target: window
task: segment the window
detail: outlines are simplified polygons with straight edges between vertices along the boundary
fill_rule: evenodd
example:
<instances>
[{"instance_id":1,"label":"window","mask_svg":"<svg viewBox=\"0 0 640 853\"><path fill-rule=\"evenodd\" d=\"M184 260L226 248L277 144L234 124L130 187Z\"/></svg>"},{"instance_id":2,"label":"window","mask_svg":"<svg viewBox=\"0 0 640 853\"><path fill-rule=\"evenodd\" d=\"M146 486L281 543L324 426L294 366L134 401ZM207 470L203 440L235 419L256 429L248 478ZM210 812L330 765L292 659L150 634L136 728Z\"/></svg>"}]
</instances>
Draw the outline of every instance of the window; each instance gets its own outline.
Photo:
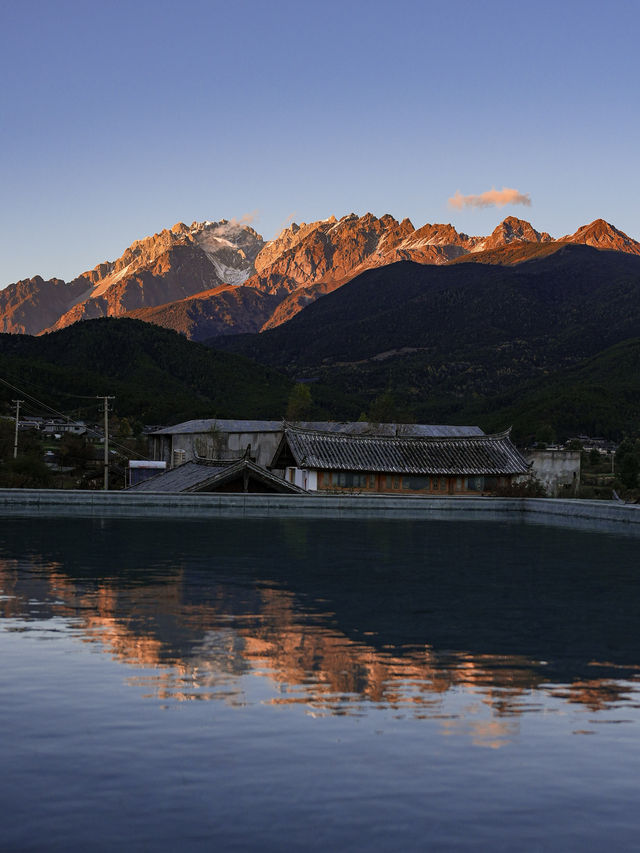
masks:
<instances>
[{"instance_id":1,"label":"window","mask_svg":"<svg viewBox=\"0 0 640 853\"><path fill-rule=\"evenodd\" d=\"M411 476L403 478L403 488L406 490L414 491L429 490L430 478L423 476Z\"/></svg>"},{"instance_id":2,"label":"window","mask_svg":"<svg viewBox=\"0 0 640 853\"><path fill-rule=\"evenodd\" d=\"M472 491L482 491L484 487L484 478L481 476L474 477L467 477L467 490Z\"/></svg>"},{"instance_id":3,"label":"window","mask_svg":"<svg viewBox=\"0 0 640 853\"><path fill-rule=\"evenodd\" d=\"M369 475L350 472L335 472L332 477L333 484L341 488L350 488L365 489L368 487L369 479Z\"/></svg>"},{"instance_id":4,"label":"window","mask_svg":"<svg viewBox=\"0 0 640 853\"><path fill-rule=\"evenodd\" d=\"M432 490L439 490L439 478L435 477L437 478L432 478L431 485Z\"/></svg>"}]
</instances>

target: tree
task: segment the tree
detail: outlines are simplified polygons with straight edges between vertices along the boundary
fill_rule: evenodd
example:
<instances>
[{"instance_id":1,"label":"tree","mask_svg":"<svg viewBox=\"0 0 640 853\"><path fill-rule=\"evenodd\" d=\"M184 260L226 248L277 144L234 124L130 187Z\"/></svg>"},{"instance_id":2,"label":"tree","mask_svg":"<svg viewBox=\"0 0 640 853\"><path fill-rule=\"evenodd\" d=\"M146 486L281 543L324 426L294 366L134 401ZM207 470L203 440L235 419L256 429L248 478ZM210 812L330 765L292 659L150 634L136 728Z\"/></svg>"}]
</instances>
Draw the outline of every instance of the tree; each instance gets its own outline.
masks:
<instances>
[{"instance_id":1,"label":"tree","mask_svg":"<svg viewBox=\"0 0 640 853\"><path fill-rule=\"evenodd\" d=\"M0 462L9 460L13 454L13 448L15 432L15 421L4 417L0 419Z\"/></svg>"},{"instance_id":2,"label":"tree","mask_svg":"<svg viewBox=\"0 0 640 853\"><path fill-rule=\"evenodd\" d=\"M638 475L640 472L640 442L631 440L629 437L626 437L617 448L615 456L615 471L616 475L625 488L632 489L638 487Z\"/></svg>"},{"instance_id":3,"label":"tree","mask_svg":"<svg viewBox=\"0 0 640 853\"><path fill-rule=\"evenodd\" d=\"M397 410L395 398L391 391L386 391L375 399L372 404L369 411L369 420L373 423L392 423L396 421L397 417Z\"/></svg>"},{"instance_id":4,"label":"tree","mask_svg":"<svg viewBox=\"0 0 640 853\"><path fill-rule=\"evenodd\" d=\"M129 421L127 417L123 417L118 420L117 426L116 435L121 438L130 438L133 434L133 430Z\"/></svg>"},{"instance_id":5,"label":"tree","mask_svg":"<svg viewBox=\"0 0 640 853\"><path fill-rule=\"evenodd\" d=\"M286 414L286 419L290 421L298 421L308 419L311 413L313 405L312 397L308 385L301 383L297 383L293 388L289 396Z\"/></svg>"},{"instance_id":6,"label":"tree","mask_svg":"<svg viewBox=\"0 0 640 853\"><path fill-rule=\"evenodd\" d=\"M58 451L58 456L61 465L84 470L88 467L89 463L96 459L96 451L94 445L89 442L85 437L67 433L62 437Z\"/></svg>"},{"instance_id":7,"label":"tree","mask_svg":"<svg viewBox=\"0 0 640 853\"><path fill-rule=\"evenodd\" d=\"M538 446L544 447L554 443L556 438L554 430L551 424L542 424L544 425L539 425L536 431L536 442Z\"/></svg>"},{"instance_id":8,"label":"tree","mask_svg":"<svg viewBox=\"0 0 640 853\"><path fill-rule=\"evenodd\" d=\"M51 484L51 472L43 460L31 455L22 455L5 463L0 468L0 487L7 488L45 488Z\"/></svg>"},{"instance_id":9,"label":"tree","mask_svg":"<svg viewBox=\"0 0 640 853\"><path fill-rule=\"evenodd\" d=\"M602 461L602 457L598 449L594 447L589 453L589 464L593 467L597 467L600 463Z\"/></svg>"}]
</instances>

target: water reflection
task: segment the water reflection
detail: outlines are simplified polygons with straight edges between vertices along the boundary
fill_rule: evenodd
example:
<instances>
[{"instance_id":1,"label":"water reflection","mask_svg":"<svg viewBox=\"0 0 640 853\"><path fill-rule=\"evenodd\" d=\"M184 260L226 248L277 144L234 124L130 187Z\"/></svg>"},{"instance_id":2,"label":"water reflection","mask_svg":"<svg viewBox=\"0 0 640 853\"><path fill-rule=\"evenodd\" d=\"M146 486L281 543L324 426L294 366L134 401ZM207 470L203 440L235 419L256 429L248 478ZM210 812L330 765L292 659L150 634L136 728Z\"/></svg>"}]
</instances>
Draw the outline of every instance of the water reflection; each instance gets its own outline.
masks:
<instances>
[{"instance_id":1,"label":"water reflection","mask_svg":"<svg viewBox=\"0 0 640 853\"><path fill-rule=\"evenodd\" d=\"M513 737L520 716L572 705L597 714L638 707L640 587L636 540L514 524L223 520L193 522L17 519L3 525L0 552L0 614L5 628L36 629L54 618L85 644L141 671L129 675L129 683L143 693L173 701L216 700L239 706L257 701L302 706L313 715L363 715L373 708L385 708L403 717L440 719L444 735L468 733L477 745L499 747ZM245 677L262 675L274 689L268 698L256 699ZM592 720L575 733L593 732Z\"/></svg>"}]
</instances>

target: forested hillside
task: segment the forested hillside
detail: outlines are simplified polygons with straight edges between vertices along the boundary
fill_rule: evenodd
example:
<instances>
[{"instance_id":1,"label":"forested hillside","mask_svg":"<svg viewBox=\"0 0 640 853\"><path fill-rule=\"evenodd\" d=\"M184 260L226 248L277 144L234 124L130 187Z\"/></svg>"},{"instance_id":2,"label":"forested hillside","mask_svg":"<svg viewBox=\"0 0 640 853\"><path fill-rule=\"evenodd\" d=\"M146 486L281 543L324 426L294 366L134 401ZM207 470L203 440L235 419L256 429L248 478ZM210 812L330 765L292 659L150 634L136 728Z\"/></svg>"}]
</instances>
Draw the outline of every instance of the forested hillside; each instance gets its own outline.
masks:
<instances>
[{"instance_id":1,"label":"forested hillside","mask_svg":"<svg viewBox=\"0 0 640 853\"><path fill-rule=\"evenodd\" d=\"M537 423L549 420L559 433L590 429L620 433L636 418L634 369L627 357L636 344L606 353L608 349L640 336L640 258L618 252L600 251L587 246L565 245L551 255L511 266L459 263L445 268L404 262L369 271L310 306L283 326L266 332L210 341L211 346L246 355L299 377L321 380L343 394L346 390L369 403L389 391L417 420L468 420L484 425L514 417L534 431ZM606 393L587 389L602 385Z\"/></svg>"},{"instance_id":2,"label":"forested hillside","mask_svg":"<svg viewBox=\"0 0 640 853\"><path fill-rule=\"evenodd\" d=\"M67 413L73 410L79 416L95 416L97 407L92 398L101 394L115 395L114 411L143 423L170 423L194 417L282 417L293 383L274 369L260 366L241 356L217 352L187 340L176 332L131 319L97 319L76 324L60 331L39 337L0 334L0 376L51 406ZM17 392L3 385L0 390L1 398L7 403Z\"/></svg>"}]
</instances>

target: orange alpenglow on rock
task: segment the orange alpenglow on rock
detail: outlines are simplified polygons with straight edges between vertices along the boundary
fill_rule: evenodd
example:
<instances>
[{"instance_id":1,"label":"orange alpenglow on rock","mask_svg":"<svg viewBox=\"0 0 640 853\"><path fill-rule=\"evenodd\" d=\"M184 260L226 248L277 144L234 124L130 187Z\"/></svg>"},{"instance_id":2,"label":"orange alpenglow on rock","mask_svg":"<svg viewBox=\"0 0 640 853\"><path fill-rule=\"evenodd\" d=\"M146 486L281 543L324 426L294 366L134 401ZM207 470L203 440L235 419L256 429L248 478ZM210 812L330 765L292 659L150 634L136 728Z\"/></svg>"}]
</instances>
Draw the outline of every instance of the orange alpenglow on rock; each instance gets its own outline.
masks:
<instances>
[{"instance_id":1,"label":"orange alpenglow on rock","mask_svg":"<svg viewBox=\"0 0 640 853\"><path fill-rule=\"evenodd\" d=\"M44 280L38 276L12 284L0 292L0 332L36 334L65 327L79 320L108 316L130 316L179 331L195 341L230 333L256 332L279 326L321 296L340 287L365 270L403 261L440 265L468 260L494 264L513 264L554 251L571 242L640 256L640 243L600 218L557 240L515 216L506 217L489 236L471 236L457 231L452 224L426 224L416 229L408 218L399 221L387 213L379 218L370 213L360 216L352 213L338 219L334 216L311 223L293 223L268 243L248 224L248 219L177 223L171 228L133 243L116 261L101 263L68 283L58 279ZM515 193L528 199L518 191L505 189L491 193Z\"/></svg>"}]
</instances>

